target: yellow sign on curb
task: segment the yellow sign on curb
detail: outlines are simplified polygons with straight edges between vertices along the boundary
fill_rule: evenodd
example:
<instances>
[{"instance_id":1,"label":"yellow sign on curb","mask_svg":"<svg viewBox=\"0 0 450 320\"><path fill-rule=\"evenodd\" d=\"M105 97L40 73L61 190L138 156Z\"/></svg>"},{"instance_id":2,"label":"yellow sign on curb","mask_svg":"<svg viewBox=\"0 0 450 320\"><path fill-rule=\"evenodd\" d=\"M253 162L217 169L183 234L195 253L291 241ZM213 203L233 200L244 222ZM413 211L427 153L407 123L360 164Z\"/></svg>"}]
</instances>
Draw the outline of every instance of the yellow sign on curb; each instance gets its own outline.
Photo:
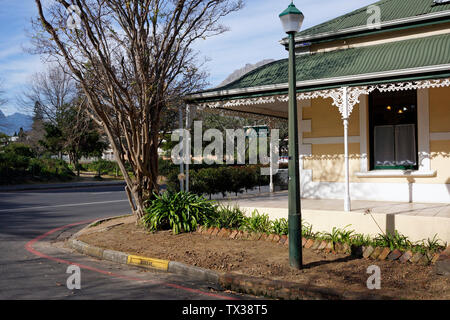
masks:
<instances>
[{"instance_id":1,"label":"yellow sign on curb","mask_svg":"<svg viewBox=\"0 0 450 320\"><path fill-rule=\"evenodd\" d=\"M165 271L169 270L168 269L169 262L170 261L151 258L129 255L127 259L127 264L142 266L153 268Z\"/></svg>"}]
</instances>

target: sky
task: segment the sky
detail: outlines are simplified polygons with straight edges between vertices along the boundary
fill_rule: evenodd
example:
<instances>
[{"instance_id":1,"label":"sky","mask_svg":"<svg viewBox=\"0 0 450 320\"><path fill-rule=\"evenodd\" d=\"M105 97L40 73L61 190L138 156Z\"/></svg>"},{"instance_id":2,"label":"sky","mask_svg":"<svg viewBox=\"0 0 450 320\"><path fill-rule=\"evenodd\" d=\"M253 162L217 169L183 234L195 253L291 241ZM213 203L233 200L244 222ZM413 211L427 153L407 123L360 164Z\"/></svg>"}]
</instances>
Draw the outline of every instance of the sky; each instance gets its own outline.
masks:
<instances>
[{"instance_id":1,"label":"sky","mask_svg":"<svg viewBox=\"0 0 450 320\"><path fill-rule=\"evenodd\" d=\"M235 70L243 67L248 63L255 63L265 59L282 59L287 57L287 53L278 41L285 37L278 16L289 4L292 0L244 0L246 4L245 8L222 19L222 23L231 30L218 36L197 42L194 48L200 52L200 56L209 59L205 66L209 76L208 80L211 87L216 86ZM5 115L9 115L15 112L25 112L17 106L16 99L24 90L30 78L34 73L44 71L46 67L39 56L27 53L24 49L30 46L26 30L30 30L30 19L36 15L36 9L34 0L0 0L0 77L9 102L0 108ZM375 2L377 0L347 0L343 1L329 0L297 0L293 3L304 13L305 18L302 30Z\"/></svg>"}]
</instances>

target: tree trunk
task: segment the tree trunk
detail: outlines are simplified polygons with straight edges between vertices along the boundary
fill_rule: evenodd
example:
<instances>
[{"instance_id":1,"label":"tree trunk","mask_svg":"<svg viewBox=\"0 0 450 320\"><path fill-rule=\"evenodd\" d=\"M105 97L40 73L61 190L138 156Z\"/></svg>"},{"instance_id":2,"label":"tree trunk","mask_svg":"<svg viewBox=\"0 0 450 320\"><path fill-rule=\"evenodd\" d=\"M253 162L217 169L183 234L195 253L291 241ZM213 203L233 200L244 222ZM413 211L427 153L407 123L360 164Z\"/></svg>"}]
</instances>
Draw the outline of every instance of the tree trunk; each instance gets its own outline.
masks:
<instances>
[{"instance_id":1,"label":"tree trunk","mask_svg":"<svg viewBox=\"0 0 450 320\"><path fill-rule=\"evenodd\" d=\"M146 171L137 164L130 162L135 177L131 177L126 169L123 154L119 152L119 148L114 140L108 127L104 126L105 131L107 134L111 143L115 158L126 183L125 189L130 206L136 219L137 224L145 214L145 206L144 205L146 194L148 198L152 193L152 191L158 191L157 178L156 170L157 173L158 156L157 149L151 148L149 149L150 154L148 164L151 168L149 176L145 176L141 173ZM146 163L142 163L143 167Z\"/></svg>"},{"instance_id":2,"label":"tree trunk","mask_svg":"<svg viewBox=\"0 0 450 320\"><path fill-rule=\"evenodd\" d=\"M80 172L79 161L76 156L74 159L74 166L76 171L77 177L80 177Z\"/></svg>"}]
</instances>

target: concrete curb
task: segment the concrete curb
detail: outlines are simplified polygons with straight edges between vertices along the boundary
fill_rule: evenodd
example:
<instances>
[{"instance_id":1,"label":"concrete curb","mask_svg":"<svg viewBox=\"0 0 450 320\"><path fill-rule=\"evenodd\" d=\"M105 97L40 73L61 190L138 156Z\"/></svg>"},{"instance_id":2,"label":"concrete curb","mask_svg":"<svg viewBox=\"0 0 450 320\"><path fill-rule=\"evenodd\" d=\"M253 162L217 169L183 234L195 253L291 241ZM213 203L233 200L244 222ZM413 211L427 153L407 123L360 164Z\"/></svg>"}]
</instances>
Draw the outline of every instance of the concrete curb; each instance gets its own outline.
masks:
<instances>
[{"instance_id":1,"label":"concrete curb","mask_svg":"<svg viewBox=\"0 0 450 320\"><path fill-rule=\"evenodd\" d=\"M211 270L188 265L178 262L173 261L169 261L168 272L184 275L200 280L205 280L209 282L218 283L221 276L220 274L216 272Z\"/></svg>"},{"instance_id":2,"label":"concrete curb","mask_svg":"<svg viewBox=\"0 0 450 320\"><path fill-rule=\"evenodd\" d=\"M145 257L133 255L122 252L106 249L105 249L90 245L74 238L72 238L67 241L67 245L71 248L80 253L94 257L99 259L106 260L118 263L142 267L162 271L188 276L197 280L219 283L220 274L210 270L188 265L178 262L154 258Z\"/></svg>"},{"instance_id":3,"label":"concrete curb","mask_svg":"<svg viewBox=\"0 0 450 320\"><path fill-rule=\"evenodd\" d=\"M103 182L76 182L72 183L50 184L24 185L8 186L0 186L0 192L6 192L23 191L36 190L59 189L87 188L88 187L97 187L116 186L125 185L125 181L107 181Z\"/></svg>"},{"instance_id":4,"label":"concrete curb","mask_svg":"<svg viewBox=\"0 0 450 320\"><path fill-rule=\"evenodd\" d=\"M393 300L389 297L365 292L344 292L342 293L332 289L306 284L277 280L272 280L260 278L237 274L230 273L220 276L219 283L223 288L243 293L263 296L271 298L287 300Z\"/></svg>"}]
</instances>

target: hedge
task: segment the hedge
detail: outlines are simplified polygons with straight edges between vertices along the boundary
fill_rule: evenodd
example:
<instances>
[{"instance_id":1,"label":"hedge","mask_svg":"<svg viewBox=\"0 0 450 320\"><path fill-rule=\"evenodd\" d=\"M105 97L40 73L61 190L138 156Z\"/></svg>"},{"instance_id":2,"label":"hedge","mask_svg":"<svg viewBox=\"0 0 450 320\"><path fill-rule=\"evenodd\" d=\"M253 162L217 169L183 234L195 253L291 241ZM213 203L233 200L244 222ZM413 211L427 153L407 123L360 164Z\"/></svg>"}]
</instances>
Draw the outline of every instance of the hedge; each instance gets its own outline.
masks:
<instances>
[{"instance_id":1,"label":"hedge","mask_svg":"<svg viewBox=\"0 0 450 320\"><path fill-rule=\"evenodd\" d=\"M189 171L189 191L200 195L207 194L210 198L211 195L220 193L224 196L228 193L233 193L237 194L269 183L269 177L260 175L261 166L257 165L233 166L227 166L223 166L202 168L199 169L195 168ZM173 168L166 174L168 190L176 192L180 191L180 184L178 178L179 172L179 168Z\"/></svg>"}]
</instances>

